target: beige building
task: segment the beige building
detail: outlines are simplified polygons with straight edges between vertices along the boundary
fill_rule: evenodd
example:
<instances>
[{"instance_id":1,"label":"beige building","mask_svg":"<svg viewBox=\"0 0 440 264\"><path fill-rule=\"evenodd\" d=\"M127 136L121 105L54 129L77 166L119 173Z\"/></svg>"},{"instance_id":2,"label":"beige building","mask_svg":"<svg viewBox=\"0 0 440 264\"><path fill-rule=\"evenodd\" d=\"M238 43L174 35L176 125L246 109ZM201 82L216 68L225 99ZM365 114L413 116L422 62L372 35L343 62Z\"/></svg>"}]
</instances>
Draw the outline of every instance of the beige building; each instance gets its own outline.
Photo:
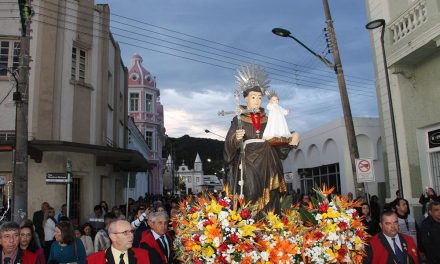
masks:
<instances>
[{"instance_id":1,"label":"beige building","mask_svg":"<svg viewBox=\"0 0 440 264\"><path fill-rule=\"evenodd\" d=\"M426 186L433 186L438 194L440 190L440 91L439 87L440 79L440 2L436 0L409 0L405 1L375 0L366 0L369 21L381 18L386 20L384 40L390 83L400 159L403 191L404 197L409 200L411 204L418 206L418 199ZM387 193L387 198L394 198L394 193L398 188L394 150L391 129L390 115L380 39L381 29L376 29L371 32L371 42L373 49L373 59L375 63L375 70L382 130L384 141Z\"/></svg>"},{"instance_id":2,"label":"beige building","mask_svg":"<svg viewBox=\"0 0 440 264\"><path fill-rule=\"evenodd\" d=\"M29 156L28 189L28 213L30 214L39 209L42 202L47 201L57 209L66 201L66 184L46 184L47 173L61 173L66 171L66 162L71 159L74 179L72 187L72 204L74 217L84 223L94 206L104 199L110 206L124 203L123 189L127 176L127 171L147 171L147 163L143 155L136 151L127 149L127 103L128 99L127 70L122 61L120 49L109 31L110 13L108 5L95 5L93 0L69 1L49 1L32 1L35 14L32 18L30 78L28 98L29 109L28 122ZM0 150L0 175L7 180L11 179L13 166L11 146L13 146L13 137L15 125L15 107L11 94L7 95L8 90L12 87L11 74L1 70L0 75L0 98L7 98L0 106ZM19 34L19 19L2 20L0 30L1 51L0 64L14 67L16 62L16 45ZM9 12L2 12L2 16L19 17L16 4L11 4ZM3 10L8 5L2 5Z\"/></svg>"}]
</instances>

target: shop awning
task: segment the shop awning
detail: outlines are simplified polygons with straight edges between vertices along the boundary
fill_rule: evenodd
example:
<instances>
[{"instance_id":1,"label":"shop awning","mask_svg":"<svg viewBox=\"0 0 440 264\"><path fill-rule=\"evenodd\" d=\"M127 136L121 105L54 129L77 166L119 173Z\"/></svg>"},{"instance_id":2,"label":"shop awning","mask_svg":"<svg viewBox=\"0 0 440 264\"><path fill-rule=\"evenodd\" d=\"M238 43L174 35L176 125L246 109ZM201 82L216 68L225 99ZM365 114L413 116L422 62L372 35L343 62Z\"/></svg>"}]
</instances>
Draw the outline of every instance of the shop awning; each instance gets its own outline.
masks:
<instances>
[{"instance_id":1,"label":"shop awning","mask_svg":"<svg viewBox=\"0 0 440 264\"><path fill-rule=\"evenodd\" d=\"M113 165L115 171L129 171L138 172L147 171L152 167L140 152L135 150L118 148L114 147L96 145L62 141L38 140L33 140L28 142L28 152L31 158L37 162L41 162L44 152L52 152L59 151L92 154L96 156L96 166L103 166L107 164Z\"/></svg>"}]
</instances>

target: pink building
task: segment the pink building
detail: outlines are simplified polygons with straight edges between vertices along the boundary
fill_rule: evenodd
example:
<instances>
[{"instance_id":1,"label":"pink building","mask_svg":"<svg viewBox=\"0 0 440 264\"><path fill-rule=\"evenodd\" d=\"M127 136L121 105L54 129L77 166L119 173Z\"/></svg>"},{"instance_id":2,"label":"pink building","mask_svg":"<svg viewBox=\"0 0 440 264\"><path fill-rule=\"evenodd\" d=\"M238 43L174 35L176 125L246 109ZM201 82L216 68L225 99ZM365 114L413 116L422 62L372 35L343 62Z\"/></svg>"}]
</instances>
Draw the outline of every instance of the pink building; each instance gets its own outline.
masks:
<instances>
[{"instance_id":1,"label":"pink building","mask_svg":"<svg viewBox=\"0 0 440 264\"><path fill-rule=\"evenodd\" d=\"M148 183L148 192L152 194L162 194L163 186L163 179L162 174L165 163L165 159L162 158L162 147L165 142L165 131L164 124L163 107L160 101L160 92L156 85L156 78L147 70L142 65L143 60L140 55L134 54L131 59L131 65L128 71L128 113L134 120L137 127L144 137L149 148L148 162L151 166Z\"/></svg>"}]
</instances>

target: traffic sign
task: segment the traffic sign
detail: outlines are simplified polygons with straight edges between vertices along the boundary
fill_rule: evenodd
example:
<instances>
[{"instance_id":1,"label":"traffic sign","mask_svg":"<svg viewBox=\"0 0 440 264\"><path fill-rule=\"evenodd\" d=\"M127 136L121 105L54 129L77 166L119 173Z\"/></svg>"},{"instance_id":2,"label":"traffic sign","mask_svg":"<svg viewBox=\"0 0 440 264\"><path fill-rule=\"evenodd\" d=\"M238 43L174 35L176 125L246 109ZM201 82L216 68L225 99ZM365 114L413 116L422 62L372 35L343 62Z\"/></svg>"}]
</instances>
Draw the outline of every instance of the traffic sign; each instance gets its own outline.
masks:
<instances>
[{"instance_id":1,"label":"traffic sign","mask_svg":"<svg viewBox=\"0 0 440 264\"><path fill-rule=\"evenodd\" d=\"M374 182L375 180L373 161L372 159L360 159L355 159L356 165L357 180L359 183L366 182Z\"/></svg>"}]
</instances>

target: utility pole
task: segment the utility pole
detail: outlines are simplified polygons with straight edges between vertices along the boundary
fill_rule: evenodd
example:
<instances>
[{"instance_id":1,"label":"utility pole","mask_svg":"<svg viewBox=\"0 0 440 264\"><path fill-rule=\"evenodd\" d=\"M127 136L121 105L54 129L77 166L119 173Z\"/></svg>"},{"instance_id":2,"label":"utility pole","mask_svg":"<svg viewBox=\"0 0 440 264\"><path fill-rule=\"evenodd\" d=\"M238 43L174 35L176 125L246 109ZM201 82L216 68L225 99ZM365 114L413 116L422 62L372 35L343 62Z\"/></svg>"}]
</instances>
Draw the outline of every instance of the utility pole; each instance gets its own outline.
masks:
<instances>
[{"instance_id":1,"label":"utility pole","mask_svg":"<svg viewBox=\"0 0 440 264\"><path fill-rule=\"evenodd\" d=\"M328 0L323 0L323 4L329 36L331 43L334 65L334 69L337 76L338 83L343 110L349 149L352 168L353 178L355 189L356 196L364 196L364 188L363 183L358 183L357 181L355 159L359 159L359 154L353 122L348 96L345 79L344 76L338 47L330 11L328 3Z\"/></svg>"},{"instance_id":2,"label":"utility pole","mask_svg":"<svg viewBox=\"0 0 440 264\"><path fill-rule=\"evenodd\" d=\"M30 55L30 0L18 0L21 20L21 31L19 69L19 75L17 89L13 94L13 98L16 104L16 131L15 156L13 184L12 220L19 223L23 220L27 213L28 187L28 107L29 67Z\"/></svg>"}]
</instances>

